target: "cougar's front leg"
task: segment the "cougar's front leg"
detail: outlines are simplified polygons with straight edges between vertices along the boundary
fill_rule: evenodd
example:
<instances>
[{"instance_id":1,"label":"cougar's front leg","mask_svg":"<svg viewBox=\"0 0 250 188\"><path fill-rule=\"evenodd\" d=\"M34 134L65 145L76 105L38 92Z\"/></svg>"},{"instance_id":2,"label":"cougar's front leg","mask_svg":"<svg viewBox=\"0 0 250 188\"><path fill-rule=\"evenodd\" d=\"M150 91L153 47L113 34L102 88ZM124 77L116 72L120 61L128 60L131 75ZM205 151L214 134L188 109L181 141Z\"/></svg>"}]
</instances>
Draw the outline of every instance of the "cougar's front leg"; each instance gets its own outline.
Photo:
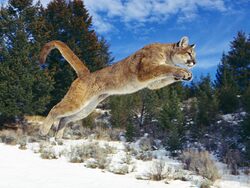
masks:
<instances>
[{"instance_id":1,"label":"cougar's front leg","mask_svg":"<svg viewBox=\"0 0 250 188\"><path fill-rule=\"evenodd\" d=\"M191 80L192 78L192 74L189 70L182 68L169 65L163 65L165 64L157 65L152 64L149 66L141 66L138 71L138 77L139 81L144 81L153 80L162 79L166 77L173 77L176 81L187 80Z\"/></svg>"},{"instance_id":2,"label":"cougar's front leg","mask_svg":"<svg viewBox=\"0 0 250 188\"><path fill-rule=\"evenodd\" d=\"M156 90L162 88L175 82L176 82L176 80L172 78L167 78L159 80L153 82L148 85L148 89L152 90Z\"/></svg>"},{"instance_id":3,"label":"cougar's front leg","mask_svg":"<svg viewBox=\"0 0 250 188\"><path fill-rule=\"evenodd\" d=\"M184 80L188 81L192 80L192 74L189 70L182 68L178 68L174 74L173 75L175 80L179 81Z\"/></svg>"}]
</instances>

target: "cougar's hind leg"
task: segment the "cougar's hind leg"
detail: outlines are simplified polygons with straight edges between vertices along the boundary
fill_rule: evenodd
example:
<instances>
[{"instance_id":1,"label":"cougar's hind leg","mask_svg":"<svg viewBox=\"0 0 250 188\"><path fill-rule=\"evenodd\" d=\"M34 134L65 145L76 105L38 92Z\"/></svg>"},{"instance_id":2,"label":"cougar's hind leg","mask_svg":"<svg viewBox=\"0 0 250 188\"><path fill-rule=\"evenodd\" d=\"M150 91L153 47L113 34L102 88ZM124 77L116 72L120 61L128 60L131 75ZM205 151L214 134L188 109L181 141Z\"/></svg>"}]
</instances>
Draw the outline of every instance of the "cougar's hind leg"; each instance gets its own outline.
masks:
<instances>
[{"instance_id":1,"label":"cougar's hind leg","mask_svg":"<svg viewBox=\"0 0 250 188\"><path fill-rule=\"evenodd\" d=\"M81 110L80 107L82 106L78 105L75 105L77 104L73 102L75 101L62 101L52 108L45 120L43 124L40 128L40 135L44 136L47 135L54 123L58 122L59 120L63 118L74 114L80 111Z\"/></svg>"},{"instance_id":2,"label":"cougar's hind leg","mask_svg":"<svg viewBox=\"0 0 250 188\"><path fill-rule=\"evenodd\" d=\"M56 117L52 110L54 109L52 109L44 121L42 126L40 127L39 134L43 136L47 135L49 133L50 129L54 123L54 122L58 121L56 119Z\"/></svg>"},{"instance_id":3,"label":"cougar's hind leg","mask_svg":"<svg viewBox=\"0 0 250 188\"><path fill-rule=\"evenodd\" d=\"M68 123L77 121L82 119L88 116L96 107L101 101L108 97L108 95L106 94L102 94L102 95L94 97L89 101L87 106L86 106L78 112L70 116L69 116L62 118L58 127L58 130L56 134L56 139L58 139L62 138L64 131L65 128Z\"/></svg>"},{"instance_id":4,"label":"cougar's hind leg","mask_svg":"<svg viewBox=\"0 0 250 188\"><path fill-rule=\"evenodd\" d=\"M67 117L65 117L61 119L59 124L58 127L55 137L57 139L61 139L63 136L63 134L67 124L71 122L69 118Z\"/></svg>"},{"instance_id":5,"label":"cougar's hind leg","mask_svg":"<svg viewBox=\"0 0 250 188\"><path fill-rule=\"evenodd\" d=\"M86 117L89 113L85 114L84 115L84 110L81 111L73 115L66 117L62 118L59 124L56 134L55 138L57 139L61 139L63 137L64 131L66 127L66 126L68 123L77 121L82 119Z\"/></svg>"}]
</instances>

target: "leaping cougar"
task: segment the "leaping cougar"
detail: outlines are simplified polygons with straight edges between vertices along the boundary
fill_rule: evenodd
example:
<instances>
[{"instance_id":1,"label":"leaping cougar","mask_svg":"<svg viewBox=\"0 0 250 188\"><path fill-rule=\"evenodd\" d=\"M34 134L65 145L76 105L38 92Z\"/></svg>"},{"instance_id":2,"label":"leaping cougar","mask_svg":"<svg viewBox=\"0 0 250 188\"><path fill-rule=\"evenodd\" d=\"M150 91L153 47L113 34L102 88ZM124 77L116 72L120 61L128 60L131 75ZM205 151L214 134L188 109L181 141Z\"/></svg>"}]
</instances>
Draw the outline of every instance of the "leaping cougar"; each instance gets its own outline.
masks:
<instances>
[{"instance_id":1,"label":"leaping cougar","mask_svg":"<svg viewBox=\"0 0 250 188\"><path fill-rule=\"evenodd\" d=\"M196 64L195 57L196 55L194 49L195 45L188 45L188 37L182 37L180 41L176 43L156 43L148 45L144 47L128 57L112 65L91 73L81 60L62 42L58 41L52 41L46 44L41 51L40 60L41 64L45 62L47 56L52 49L56 48L60 51L62 55L70 64L76 72L78 77L72 84L68 92L60 102L52 108L40 129L40 135L47 135L53 124L57 125L58 129L56 134L56 138L61 138L66 125L70 122L76 121L87 117L95 108L98 104L110 95L117 95L133 93L147 87L152 90L161 88L178 81L186 80L188 81L192 79L192 74L188 69L179 67L178 65L184 65L188 68L192 67Z\"/></svg>"}]
</instances>

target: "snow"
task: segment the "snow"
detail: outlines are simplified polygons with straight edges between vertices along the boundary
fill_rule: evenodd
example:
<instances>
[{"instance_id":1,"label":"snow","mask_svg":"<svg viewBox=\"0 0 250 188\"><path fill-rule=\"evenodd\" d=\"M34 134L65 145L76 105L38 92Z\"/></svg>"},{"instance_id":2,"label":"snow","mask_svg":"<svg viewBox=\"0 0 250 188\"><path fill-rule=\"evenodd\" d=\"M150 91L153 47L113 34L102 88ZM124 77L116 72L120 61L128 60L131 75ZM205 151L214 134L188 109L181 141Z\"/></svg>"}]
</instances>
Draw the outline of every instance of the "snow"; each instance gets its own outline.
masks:
<instances>
[{"instance_id":1,"label":"snow","mask_svg":"<svg viewBox=\"0 0 250 188\"><path fill-rule=\"evenodd\" d=\"M233 121L235 119L233 115L234 114L224 114L226 115L222 115L222 119L229 122Z\"/></svg>"},{"instance_id":2,"label":"snow","mask_svg":"<svg viewBox=\"0 0 250 188\"><path fill-rule=\"evenodd\" d=\"M221 188L250 188L250 177L244 176L243 175L239 176L228 175L226 176L222 176L224 177L220 180L217 180L214 185L215 186Z\"/></svg>"},{"instance_id":3,"label":"snow","mask_svg":"<svg viewBox=\"0 0 250 188\"><path fill-rule=\"evenodd\" d=\"M226 164L219 162L217 158L213 155L211 155L211 157L214 161L218 169L220 174L222 175L220 179L216 180L214 184L215 187L224 188L250 188L250 176L242 173L241 174L236 176L230 174L230 170L226 167Z\"/></svg>"},{"instance_id":4,"label":"snow","mask_svg":"<svg viewBox=\"0 0 250 188\"><path fill-rule=\"evenodd\" d=\"M162 180L161 182L137 180L129 175L118 175L97 169L91 169L87 168L82 164L69 163L63 158L55 160L42 160L38 154L34 154L31 150L20 150L15 146L11 146L0 144L0 149L1 153L0 158L0 188L34 188L32 187L40 188L63 188L76 187L99 188L99 187L106 188L125 188L129 187L144 188L177 188L185 188L190 187L190 182L174 181L169 184L165 184Z\"/></svg>"},{"instance_id":5,"label":"snow","mask_svg":"<svg viewBox=\"0 0 250 188\"><path fill-rule=\"evenodd\" d=\"M41 159L38 153L40 147L38 143L29 143L27 146L28 150L22 150L18 149L18 146L11 146L0 143L0 149L1 153L0 158L0 188L34 188L57 188L80 187L95 188L99 187L106 188L125 188L129 187L144 188L184 188L197 187L203 178L194 174L182 170L182 164L178 161L168 157L168 152L162 148L157 150L151 151L154 158L152 161L148 161L136 160L134 156L128 156L126 149L128 143L118 142L99 141L98 142L99 146L104 147L108 145L116 148L116 152L112 156L110 165L108 170L86 168L84 163L69 163L66 155L59 156L60 152L65 151L69 152L71 147L83 144L95 143L97 141L87 140L63 140L63 145L54 145L52 149L58 154L59 159L47 160ZM211 158L215 161L221 175L221 178L215 182L213 187L222 188L250 188L250 177L243 174L236 176L231 175L225 164L219 162L213 154ZM152 162L157 161L164 161L166 169L171 169L169 175L175 177L174 172L184 173L189 181L169 180L165 183L166 180L158 181L152 181L148 180L148 174L152 168ZM129 147L139 151L140 150L139 141L135 143L130 143ZM113 174L122 168L129 173L125 175ZM95 159L88 159L91 166ZM136 179L138 177L144 181ZM126 161L130 159L130 163ZM108 172L113 171L114 173Z\"/></svg>"}]
</instances>

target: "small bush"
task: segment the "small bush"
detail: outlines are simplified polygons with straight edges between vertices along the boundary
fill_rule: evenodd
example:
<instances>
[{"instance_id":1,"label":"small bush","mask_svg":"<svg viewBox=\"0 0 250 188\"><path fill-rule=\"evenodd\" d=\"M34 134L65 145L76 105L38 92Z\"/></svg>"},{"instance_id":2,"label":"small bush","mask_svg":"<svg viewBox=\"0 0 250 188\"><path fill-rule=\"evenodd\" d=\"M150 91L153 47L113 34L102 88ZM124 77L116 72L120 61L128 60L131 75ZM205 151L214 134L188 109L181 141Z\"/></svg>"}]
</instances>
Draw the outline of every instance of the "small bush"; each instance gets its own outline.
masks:
<instances>
[{"instance_id":1,"label":"small bush","mask_svg":"<svg viewBox=\"0 0 250 188\"><path fill-rule=\"evenodd\" d=\"M3 143L10 145L16 145L21 138L22 140L22 131L20 130L13 130L8 129L0 131L0 137Z\"/></svg>"},{"instance_id":2,"label":"small bush","mask_svg":"<svg viewBox=\"0 0 250 188\"><path fill-rule=\"evenodd\" d=\"M228 150L227 151L225 155L224 160L224 161L228 166L230 168L232 176L233 175L239 175L239 172L238 168L242 163L242 161L244 161L241 156L240 151L236 149L232 150L234 149L230 149Z\"/></svg>"},{"instance_id":3,"label":"small bush","mask_svg":"<svg viewBox=\"0 0 250 188\"><path fill-rule=\"evenodd\" d=\"M58 156L55 151L53 147L54 146L51 146L48 142L44 142L40 144L40 146L39 153L41 153L40 156L42 159L58 159Z\"/></svg>"},{"instance_id":4,"label":"small bush","mask_svg":"<svg viewBox=\"0 0 250 188\"><path fill-rule=\"evenodd\" d=\"M109 166L109 169L108 170L113 173L116 174L124 175L128 173L129 171L129 166L125 163L116 163L114 166L112 162Z\"/></svg>"},{"instance_id":5,"label":"small bush","mask_svg":"<svg viewBox=\"0 0 250 188\"><path fill-rule=\"evenodd\" d=\"M211 181L206 179L207 180L205 180L201 183L200 188L210 188L212 184L212 182Z\"/></svg>"},{"instance_id":6,"label":"small bush","mask_svg":"<svg viewBox=\"0 0 250 188\"><path fill-rule=\"evenodd\" d=\"M100 123L97 123L89 127L84 125L74 124L70 126L66 127L65 132L65 138L72 139L78 139L83 138L87 139L87 138L91 139L113 141L118 141L120 132L125 131L119 128L111 128L109 127L105 124L101 125Z\"/></svg>"},{"instance_id":7,"label":"small bush","mask_svg":"<svg viewBox=\"0 0 250 188\"><path fill-rule=\"evenodd\" d=\"M95 163L98 168L103 169L108 165L108 162L107 157L112 151L111 147L107 147L107 149L99 146L97 143L91 143L87 144L84 144L71 147L69 158L69 161L73 163L80 163L84 162L89 159L93 159L97 162ZM91 161L87 162L92 164L91 165L90 164L86 166L93 166L93 160Z\"/></svg>"},{"instance_id":8,"label":"small bush","mask_svg":"<svg viewBox=\"0 0 250 188\"><path fill-rule=\"evenodd\" d=\"M151 151L144 151L146 152L141 152L137 153L135 157L136 157L137 160L148 161L149 161L153 159L153 155Z\"/></svg>"},{"instance_id":9,"label":"small bush","mask_svg":"<svg viewBox=\"0 0 250 188\"><path fill-rule=\"evenodd\" d=\"M26 145L27 147L27 138L25 137L21 138L23 139L18 140L19 148L19 149L24 150L28 149L27 148Z\"/></svg>"},{"instance_id":10,"label":"small bush","mask_svg":"<svg viewBox=\"0 0 250 188\"><path fill-rule=\"evenodd\" d=\"M217 169L213 161L209 156L209 154L207 151L203 151L199 152L190 150L182 153L181 159L183 162L185 166L185 169L196 172L198 174L209 179L209 180L214 181L220 177Z\"/></svg>"},{"instance_id":11,"label":"small bush","mask_svg":"<svg viewBox=\"0 0 250 188\"><path fill-rule=\"evenodd\" d=\"M41 151L41 155L40 155L42 159L58 159L58 157L54 149L52 148L54 147L47 147L49 148L45 148Z\"/></svg>"},{"instance_id":12,"label":"small bush","mask_svg":"<svg viewBox=\"0 0 250 188\"><path fill-rule=\"evenodd\" d=\"M151 151L152 150L152 146L150 138L146 137L142 137L139 141L139 146L140 150L145 151Z\"/></svg>"},{"instance_id":13,"label":"small bush","mask_svg":"<svg viewBox=\"0 0 250 188\"><path fill-rule=\"evenodd\" d=\"M153 162L151 168L147 175L149 178L150 179L155 181L159 181L164 179L168 177L170 174L171 169L166 167L165 161L161 160L156 160L154 161Z\"/></svg>"}]
</instances>

